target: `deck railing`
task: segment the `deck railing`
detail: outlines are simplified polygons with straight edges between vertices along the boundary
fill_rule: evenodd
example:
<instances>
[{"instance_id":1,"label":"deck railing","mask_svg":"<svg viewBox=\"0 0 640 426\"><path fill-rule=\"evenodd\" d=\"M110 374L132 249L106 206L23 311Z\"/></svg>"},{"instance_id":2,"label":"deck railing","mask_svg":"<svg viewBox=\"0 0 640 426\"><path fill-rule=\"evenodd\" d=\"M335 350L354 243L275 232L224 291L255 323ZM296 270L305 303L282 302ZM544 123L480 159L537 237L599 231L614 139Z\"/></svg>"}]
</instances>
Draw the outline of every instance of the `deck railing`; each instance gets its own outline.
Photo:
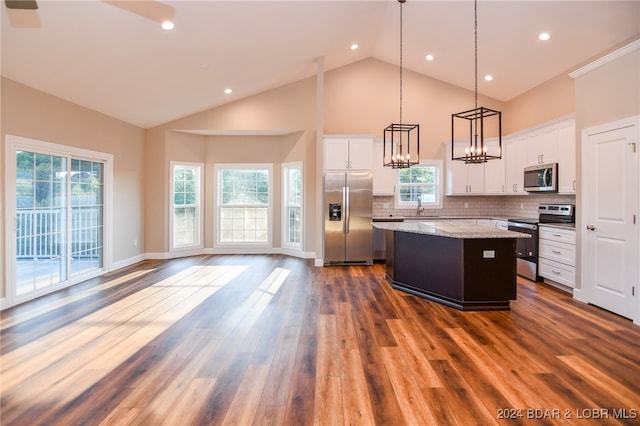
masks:
<instances>
[{"instance_id":1,"label":"deck railing","mask_svg":"<svg viewBox=\"0 0 640 426\"><path fill-rule=\"evenodd\" d=\"M65 224L67 220L65 208L53 209L18 210L16 221L16 257L21 259L34 258L53 258L65 255L67 237ZM101 207L71 208L71 250L72 256L99 256L102 249Z\"/></svg>"}]
</instances>

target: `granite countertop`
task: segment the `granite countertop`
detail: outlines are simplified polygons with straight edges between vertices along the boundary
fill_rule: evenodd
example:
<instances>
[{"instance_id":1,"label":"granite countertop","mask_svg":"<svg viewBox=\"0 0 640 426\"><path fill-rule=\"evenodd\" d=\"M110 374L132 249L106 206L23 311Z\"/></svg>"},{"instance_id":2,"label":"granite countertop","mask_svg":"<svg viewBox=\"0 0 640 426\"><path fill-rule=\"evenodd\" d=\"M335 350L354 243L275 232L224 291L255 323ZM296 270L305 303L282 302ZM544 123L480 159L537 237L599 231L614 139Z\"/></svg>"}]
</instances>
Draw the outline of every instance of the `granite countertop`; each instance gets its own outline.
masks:
<instances>
[{"instance_id":1,"label":"granite countertop","mask_svg":"<svg viewBox=\"0 0 640 426\"><path fill-rule=\"evenodd\" d=\"M387 222L373 222L372 225L376 228L386 230L414 233L439 236L451 238L467 239L506 238L528 238L532 237L528 234L504 230L486 226L469 224L463 224L439 220L434 221Z\"/></svg>"}]
</instances>

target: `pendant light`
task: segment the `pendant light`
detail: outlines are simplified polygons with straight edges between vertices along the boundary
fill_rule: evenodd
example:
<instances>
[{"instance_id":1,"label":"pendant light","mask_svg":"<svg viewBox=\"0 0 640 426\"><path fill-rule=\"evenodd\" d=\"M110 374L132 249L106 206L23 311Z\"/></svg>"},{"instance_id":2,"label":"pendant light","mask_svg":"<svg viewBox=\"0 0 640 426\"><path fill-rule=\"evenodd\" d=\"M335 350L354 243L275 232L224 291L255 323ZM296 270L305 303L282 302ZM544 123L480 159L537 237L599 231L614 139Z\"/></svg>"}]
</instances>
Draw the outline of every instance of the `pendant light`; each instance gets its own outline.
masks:
<instances>
[{"instance_id":1,"label":"pendant light","mask_svg":"<svg viewBox=\"0 0 640 426\"><path fill-rule=\"evenodd\" d=\"M406 168L419 163L419 124L405 124L402 120L403 58L402 52L403 44L403 21L402 8L406 0L397 0L400 4L400 82L399 123L392 123L384 129L383 144L383 165L394 168Z\"/></svg>"},{"instance_id":2,"label":"pendant light","mask_svg":"<svg viewBox=\"0 0 640 426\"><path fill-rule=\"evenodd\" d=\"M474 7L475 27L474 25L475 47L475 108L470 110L452 114L451 123L451 134L452 160L464 161L467 164L474 164L487 162L489 160L502 158L502 143L501 112L491 109L483 107L478 107L478 33L477 0L474 0ZM485 142L485 133L489 132L487 119L491 118L494 126L491 130L497 131L497 147L488 148ZM455 139L455 132L456 124L463 120L461 127L463 128L468 123L468 142L466 139L458 140ZM456 146L461 153L461 143L464 147L464 155L456 154Z\"/></svg>"}]
</instances>

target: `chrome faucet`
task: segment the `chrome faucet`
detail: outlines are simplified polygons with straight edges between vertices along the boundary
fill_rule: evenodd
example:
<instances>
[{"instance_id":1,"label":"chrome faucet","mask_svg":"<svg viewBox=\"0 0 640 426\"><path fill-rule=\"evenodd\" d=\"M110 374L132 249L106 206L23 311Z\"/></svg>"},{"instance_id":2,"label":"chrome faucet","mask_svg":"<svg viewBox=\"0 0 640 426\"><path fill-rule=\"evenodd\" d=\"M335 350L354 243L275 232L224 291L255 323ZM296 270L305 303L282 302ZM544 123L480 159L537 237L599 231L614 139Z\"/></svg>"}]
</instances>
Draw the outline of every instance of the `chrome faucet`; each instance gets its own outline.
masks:
<instances>
[{"instance_id":1,"label":"chrome faucet","mask_svg":"<svg viewBox=\"0 0 640 426\"><path fill-rule=\"evenodd\" d=\"M425 209L422 206L421 199L421 195L418 195L417 200L417 216L420 216L421 212Z\"/></svg>"}]
</instances>

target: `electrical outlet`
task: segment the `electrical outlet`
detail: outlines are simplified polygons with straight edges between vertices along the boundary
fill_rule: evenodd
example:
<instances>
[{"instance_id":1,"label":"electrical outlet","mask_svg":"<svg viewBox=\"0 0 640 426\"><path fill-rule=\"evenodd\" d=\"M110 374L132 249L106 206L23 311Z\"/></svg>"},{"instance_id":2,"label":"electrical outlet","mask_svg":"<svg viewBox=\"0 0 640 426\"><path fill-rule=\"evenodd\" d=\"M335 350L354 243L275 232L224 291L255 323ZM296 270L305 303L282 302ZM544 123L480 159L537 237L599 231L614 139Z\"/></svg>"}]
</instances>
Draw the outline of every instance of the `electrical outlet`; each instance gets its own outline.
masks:
<instances>
[{"instance_id":1,"label":"electrical outlet","mask_svg":"<svg viewBox=\"0 0 640 426\"><path fill-rule=\"evenodd\" d=\"M521 210L524 209L524 203L521 203L521 207L520 205Z\"/></svg>"},{"instance_id":2,"label":"electrical outlet","mask_svg":"<svg viewBox=\"0 0 640 426\"><path fill-rule=\"evenodd\" d=\"M469 205L469 203L467 202L464 203L464 208L467 209Z\"/></svg>"},{"instance_id":3,"label":"electrical outlet","mask_svg":"<svg viewBox=\"0 0 640 426\"><path fill-rule=\"evenodd\" d=\"M388 202L383 202L382 206L384 210L385 209L389 209L390 207L390 203Z\"/></svg>"},{"instance_id":4,"label":"electrical outlet","mask_svg":"<svg viewBox=\"0 0 640 426\"><path fill-rule=\"evenodd\" d=\"M133 243L136 248L138 245L138 240L136 239L134 239Z\"/></svg>"}]
</instances>

